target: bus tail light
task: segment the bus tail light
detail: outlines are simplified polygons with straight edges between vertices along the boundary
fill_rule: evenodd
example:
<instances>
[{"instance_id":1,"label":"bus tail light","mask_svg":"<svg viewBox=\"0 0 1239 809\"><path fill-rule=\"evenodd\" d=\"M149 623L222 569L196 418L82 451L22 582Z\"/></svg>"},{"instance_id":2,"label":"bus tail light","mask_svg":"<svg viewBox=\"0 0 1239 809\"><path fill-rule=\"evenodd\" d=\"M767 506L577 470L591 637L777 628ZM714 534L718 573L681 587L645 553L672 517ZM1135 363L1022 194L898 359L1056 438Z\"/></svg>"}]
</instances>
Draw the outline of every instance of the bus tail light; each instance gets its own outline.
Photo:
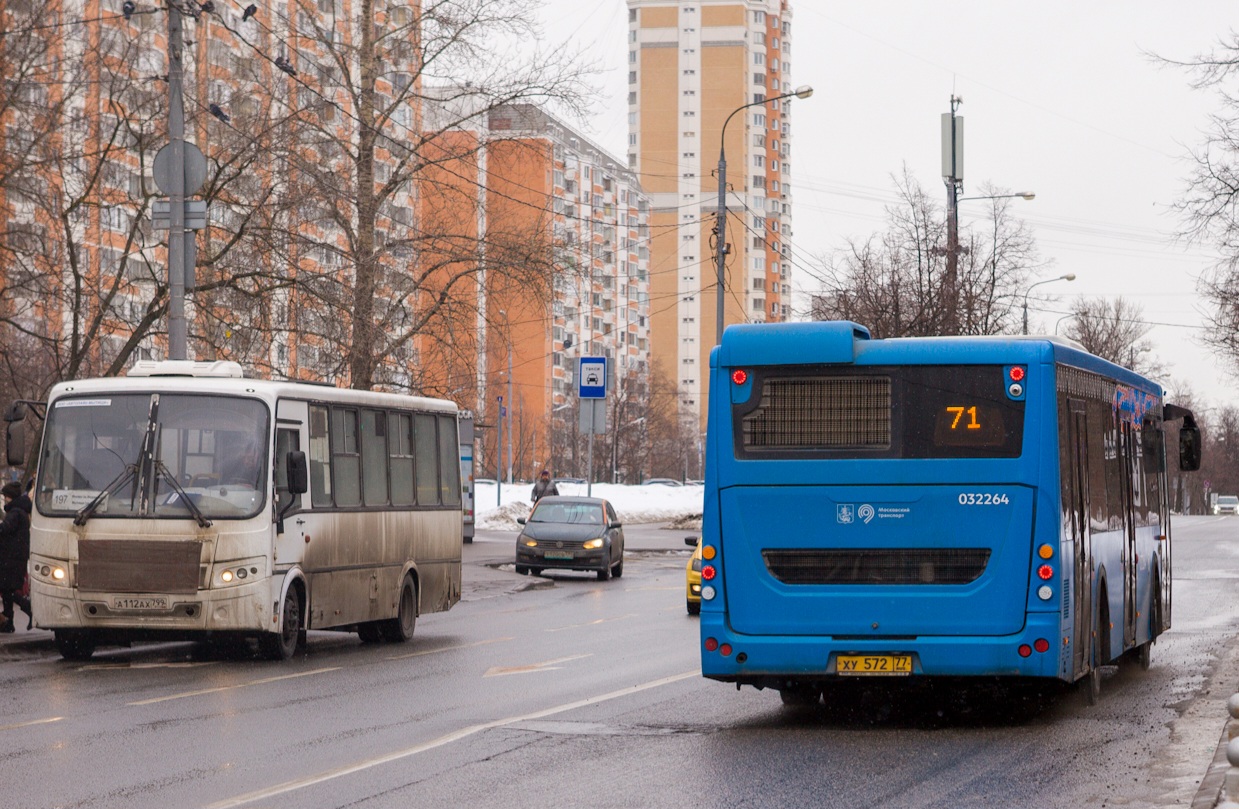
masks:
<instances>
[{"instance_id":1,"label":"bus tail light","mask_svg":"<svg viewBox=\"0 0 1239 809\"><path fill-rule=\"evenodd\" d=\"M1039 653L1045 653L1049 648L1049 644L1048 640L1041 638L1034 640L1034 649Z\"/></svg>"},{"instance_id":2,"label":"bus tail light","mask_svg":"<svg viewBox=\"0 0 1239 809\"><path fill-rule=\"evenodd\" d=\"M702 579L706 581L713 580L717 574L716 568L712 565L707 564L702 566L701 573Z\"/></svg>"},{"instance_id":3,"label":"bus tail light","mask_svg":"<svg viewBox=\"0 0 1239 809\"><path fill-rule=\"evenodd\" d=\"M732 372L731 377L733 383L738 386L743 385L748 381L748 372L742 369L737 369Z\"/></svg>"},{"instance_id":4,"label":"bus tail light","mask_svg":"<svg viewBox=\"0 0 1239 809\"><path fill-rule=\"evenodd\" d=\"M1026 644L1021 644L1018 648L1018 653L1020 656L1026 658L1031 656L1032 650L1030 646Z\"/></svg>"},{"instance_id":5,"label":"bus tail light","mask_svg":"<svg viewBox=\"0 0 1239 809\"><path fill-rule=\"evenodd\" d=\"M1052 578L1054 572L1052 566L1044 564L1037 568L1037 574L1040 579L1045 580Z\"/></svg>"},{"instance_id":6,"label":"bus tail light","mask_svg":"<svg viewBox=\"0 0 1239 809\"><path fill-rule=\"evenodd\" d=\"M731 645L726 643L722 643L719 648L719 652L722 656L727 657L731 655L732 649Z\"/></svg>"},{"instance_id":7,"label":"bus tail light","mask_svg":"<svg viewBox=\"0 0 1239 809\"><path fill-rule=\"evenodd\" d=\"M712 652L718 649L719 645L717 640L712 637L708 637L704 642L704 647L707 651Z\"/></svg>"}]
</instances>

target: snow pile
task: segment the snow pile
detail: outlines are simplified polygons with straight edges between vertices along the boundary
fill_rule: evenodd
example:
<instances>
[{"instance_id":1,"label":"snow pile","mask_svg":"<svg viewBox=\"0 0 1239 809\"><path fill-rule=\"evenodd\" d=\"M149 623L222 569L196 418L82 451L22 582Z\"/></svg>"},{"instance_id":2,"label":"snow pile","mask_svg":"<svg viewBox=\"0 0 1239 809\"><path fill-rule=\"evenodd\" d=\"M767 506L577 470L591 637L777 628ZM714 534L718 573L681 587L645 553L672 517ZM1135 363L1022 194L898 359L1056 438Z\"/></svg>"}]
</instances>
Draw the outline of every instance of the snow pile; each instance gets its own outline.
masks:
<instances>
[{"instance_id":1,"label":"snow pile","mask_svg":"<svg viewBox=\"0 0 1239 809\"><path fill-rule=\"evenodd\" d=\"M611 502L622 522L636 524L690 521L695 518L699 521L703 508L703 487L699 485L680 486L650 485L625 485L597 483L592 486L592 496L606 499ZM477 528L485 530L520 530L515 518L527 516L530 510L531 484L502 484L502 505L497 505L497 485L492 483L480 483L475 486L475 511ZM587 486L583 484L563 484L559 486L560 495L587 496Z\"/></svg>"}]
</instances>

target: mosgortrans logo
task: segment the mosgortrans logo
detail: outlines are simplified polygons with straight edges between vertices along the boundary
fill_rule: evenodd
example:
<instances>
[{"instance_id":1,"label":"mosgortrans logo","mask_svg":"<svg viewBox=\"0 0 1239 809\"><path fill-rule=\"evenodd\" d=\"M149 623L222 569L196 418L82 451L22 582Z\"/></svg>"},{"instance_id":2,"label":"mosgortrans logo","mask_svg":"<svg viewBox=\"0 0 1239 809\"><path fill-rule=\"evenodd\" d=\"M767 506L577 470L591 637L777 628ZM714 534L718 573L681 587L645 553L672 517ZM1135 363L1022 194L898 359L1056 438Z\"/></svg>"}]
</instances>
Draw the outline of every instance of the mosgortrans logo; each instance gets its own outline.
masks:
<instances>
[{"instance_id":1,"label":"mosgortrans logo","mask_svg":"<svg viewBox=\"0 0 1239 809\"><path fill-rule=\"evenodd\" d=\"M867 524L873 519L876 513L875 508L869 504L862 504L858 506L854 504L837 504L837 522L840 524L852 524L858 520L863 523Z\"/></svg>"}]
</instances>

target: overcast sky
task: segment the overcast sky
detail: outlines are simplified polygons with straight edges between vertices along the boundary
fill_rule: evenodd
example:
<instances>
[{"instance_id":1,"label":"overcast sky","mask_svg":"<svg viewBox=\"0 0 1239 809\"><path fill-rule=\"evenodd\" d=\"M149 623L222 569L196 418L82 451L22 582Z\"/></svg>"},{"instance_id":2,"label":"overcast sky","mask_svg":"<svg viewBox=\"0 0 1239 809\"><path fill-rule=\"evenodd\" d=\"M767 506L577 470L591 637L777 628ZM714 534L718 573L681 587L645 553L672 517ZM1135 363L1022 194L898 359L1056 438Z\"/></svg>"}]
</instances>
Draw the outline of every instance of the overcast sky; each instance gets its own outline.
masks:
<instances>
[{"instance_id":1,"label":"overcast sky","mask_svg":"<svg viewBox=\"0 0 1239 809\"><path fill-rule=\"evenodd\" d=\"M1236 383L1197 340L1204 307L1196 294L1196 279L1214 260L1210 247L1177 244L1171 237L1180 223L1168 207L1179 197L1188 171L1187 148L1198 144L1217 99L1189 88L1185 72L1157 64L1146 53L1181 59L1208 49L1239 24L1239 4L1214 0L1184 2L1045 0L1035 3L951 0L798 1L794 4L791 83L813 85L816 94L793 107L794 247L801 257L837 251L847 238L865 238L883 226L884 206L895 201L892 179L906 165L927 192L946 198L940 174L939 122L953 92L964 100L959 112L966 120L964 196L981 193L982 183L1037 194L1034 201L1015 200L1011 211L1032 225L1041 254L1052 262L1038 278L1075 273L1078 279L1039 286L1030 300L1032 331L1050 332L1074 295L1123 296L1143 307L1145 319L1158 324L1150 334L1157 358L1216 405L1228 401ZM624 0L548 0L545 15L548 40L574 39L605 68L600 80L605 96L583 129L620 158L626 153L627 12ZM983 220L988 202L961 202L961 223ZM804 292L816 291L808 272L798 272L797 285Z\"/></svg>"}]
</instances>

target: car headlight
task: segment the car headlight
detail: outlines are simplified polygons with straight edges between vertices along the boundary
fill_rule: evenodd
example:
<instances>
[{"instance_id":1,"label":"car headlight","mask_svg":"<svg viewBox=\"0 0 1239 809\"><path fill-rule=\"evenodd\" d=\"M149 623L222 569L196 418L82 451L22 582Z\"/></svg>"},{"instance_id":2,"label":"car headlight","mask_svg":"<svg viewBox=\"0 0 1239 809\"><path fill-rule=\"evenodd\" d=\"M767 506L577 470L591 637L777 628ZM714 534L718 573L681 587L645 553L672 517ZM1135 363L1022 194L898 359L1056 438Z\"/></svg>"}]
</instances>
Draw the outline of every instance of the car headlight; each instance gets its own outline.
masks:
<instances>
[{"instance_id":1,"label":"car headlight","mask_svg":"<svg viewBox=\"0 0 1239 809\"><path fill-rule=\"evenodd\" d=\"M524 545L528 547L537 547L539 542L535 539L525 539L523 542Z\"/></svg>"},{"instance_id":2,"label":"car headlight","mask_svg":"<svg viewBox=\"0 0 1239 809\"><path fill-rule=\"evenodd\" d=\"M586 549L598 549L603 547L604 542L602 538L597 538L588 540L582 545Z\"/></svg>"}]
</instances>

